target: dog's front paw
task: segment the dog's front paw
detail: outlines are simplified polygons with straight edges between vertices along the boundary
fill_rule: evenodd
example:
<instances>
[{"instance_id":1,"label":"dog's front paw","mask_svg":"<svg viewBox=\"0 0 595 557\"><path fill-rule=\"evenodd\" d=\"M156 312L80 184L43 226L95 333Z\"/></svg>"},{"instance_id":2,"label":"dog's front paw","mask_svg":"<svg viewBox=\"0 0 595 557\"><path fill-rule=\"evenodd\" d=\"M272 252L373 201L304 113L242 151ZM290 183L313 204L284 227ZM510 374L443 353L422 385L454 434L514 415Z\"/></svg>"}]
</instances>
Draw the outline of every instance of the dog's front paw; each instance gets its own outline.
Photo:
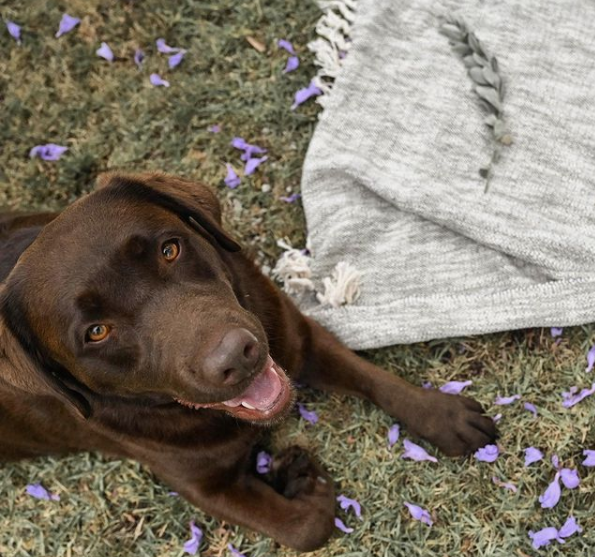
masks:
<instances>
[{"instance_id":1,"label":"dog's front paw","mask_svg":"<svg viewBox=\"0 0 595 557\"><path fill-rule=\"evenodd\" d=\"M425 391L422 401L422 412L411 431L438 447L446 456L458 456L468 454L495 441L498 436L497 429L492 419L484 415L484 410L478 402L470 398L459 395L450 395L435 391Z\"/></svg>"}]
</instances>

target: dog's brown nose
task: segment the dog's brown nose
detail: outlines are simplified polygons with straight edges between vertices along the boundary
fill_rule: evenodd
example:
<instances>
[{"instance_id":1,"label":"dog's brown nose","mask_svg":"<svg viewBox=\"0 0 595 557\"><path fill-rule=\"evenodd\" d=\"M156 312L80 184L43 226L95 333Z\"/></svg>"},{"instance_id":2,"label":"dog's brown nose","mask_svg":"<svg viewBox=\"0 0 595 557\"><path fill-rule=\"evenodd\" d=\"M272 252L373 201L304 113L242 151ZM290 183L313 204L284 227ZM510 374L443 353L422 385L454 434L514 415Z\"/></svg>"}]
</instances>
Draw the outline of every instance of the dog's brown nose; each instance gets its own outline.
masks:
<instances>
[{"instance_id":1,"label":"dog's brown nose","mask_svg":"<svg viewBox=\"0 0 595 557\"><path fill-rule=\"evenodd\" d=\"M259 358L258 340L254 335L244 328L235 328L226 333L220 343L205 360L204 365L205 379L215 386L231 386L237 384L251 374Z\"/></svg>"}]
</instances>

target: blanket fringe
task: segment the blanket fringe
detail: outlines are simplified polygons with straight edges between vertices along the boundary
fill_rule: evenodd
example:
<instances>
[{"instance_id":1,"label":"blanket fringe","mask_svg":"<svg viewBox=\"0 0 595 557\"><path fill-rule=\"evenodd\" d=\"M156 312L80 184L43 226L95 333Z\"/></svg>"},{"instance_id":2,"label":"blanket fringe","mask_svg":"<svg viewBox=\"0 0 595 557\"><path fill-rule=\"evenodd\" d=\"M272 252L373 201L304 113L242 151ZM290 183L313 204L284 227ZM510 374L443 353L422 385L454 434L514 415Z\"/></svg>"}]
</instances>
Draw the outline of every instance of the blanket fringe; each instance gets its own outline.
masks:
<instances>
[{"instance_id":1,"label":"blanket fringe","mask_svg":"<svg viewBox=\"0 0 595 557\"><path fill-rule=\"evenodd\" d=\"M324 106L328 95L331 90L334 81L342 67L343 61L351 45L350 37L352 25L355 19L356 0L320 0L319 5L323 13L316 26L317 39L309 43L307 48L315 54L315 64L320 67L313 81L316 86L320 88L323 94L317 97L317 102Z\"/></svg>"},{"instance_id":2,"label":"blanket fringe","mask_svg":"<svg viewBox=\"0 0 595 557\"><path fill-rule=\"evenodd\" d=\"M324 293L317 293L317 299L321 305L329 305L336 308L346 304L350 304L356 301L360 294L360 284L362 273L349 263L345 262L338 262L331 276L323 279Z\"/></svg>"}]
</instances>

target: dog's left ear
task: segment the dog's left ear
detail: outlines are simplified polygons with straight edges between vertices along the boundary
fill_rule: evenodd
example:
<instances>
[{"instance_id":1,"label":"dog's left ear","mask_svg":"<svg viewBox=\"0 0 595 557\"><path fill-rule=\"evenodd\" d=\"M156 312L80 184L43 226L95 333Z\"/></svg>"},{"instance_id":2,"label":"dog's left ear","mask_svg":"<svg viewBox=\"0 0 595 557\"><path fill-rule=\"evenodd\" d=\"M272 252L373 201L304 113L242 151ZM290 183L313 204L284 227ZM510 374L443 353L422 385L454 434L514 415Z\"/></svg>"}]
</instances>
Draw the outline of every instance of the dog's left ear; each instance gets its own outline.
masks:
<instances>
[{"instance_id":1,"label":"dog's left ear","mask_svg":"<svg viewBox=\"0 0 595 557\"><path fill-rule=\"evenodd\" d=\"M208 186L178 177L157 173L128 174L110 173L104 173L97 178L97 189L113 190L114 194L128 196L152 202L173 212L200 232L211 238L222 247L228 251L235 252L241 250L241 246L222 228L221 219L221 206L215 194Z\"/></svg>"}]
</instances>

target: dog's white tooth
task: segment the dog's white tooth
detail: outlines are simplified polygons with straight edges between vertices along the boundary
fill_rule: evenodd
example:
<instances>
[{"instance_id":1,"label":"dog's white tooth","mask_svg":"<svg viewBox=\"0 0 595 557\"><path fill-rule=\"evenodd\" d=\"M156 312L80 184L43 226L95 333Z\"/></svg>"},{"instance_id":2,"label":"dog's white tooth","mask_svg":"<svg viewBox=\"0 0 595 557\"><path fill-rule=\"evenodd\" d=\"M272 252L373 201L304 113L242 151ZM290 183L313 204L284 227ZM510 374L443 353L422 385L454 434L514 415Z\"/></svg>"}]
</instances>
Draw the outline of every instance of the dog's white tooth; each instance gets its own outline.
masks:
<instances>
[{"instance_id":1,"label":"dog's white tooth","mask_svg":"<svg viewBox=\"0 0 595 557\"><path fill-rule=\"evenodd\" d=\"M254 410L255 408L248 403L244 401L242 401L241 405L246 408Z\"/></svg>"},{"instance_id":2,"label":"dog's white tooth","mask_svg":"<svg viewBox=\"0 0 595 557\"><path fill-rule=\"evenodd\" d=\"M231 403L228 401L224 401L223 404L229 407L235 407L236 405Z\"/></svg>"}]
</instances>

